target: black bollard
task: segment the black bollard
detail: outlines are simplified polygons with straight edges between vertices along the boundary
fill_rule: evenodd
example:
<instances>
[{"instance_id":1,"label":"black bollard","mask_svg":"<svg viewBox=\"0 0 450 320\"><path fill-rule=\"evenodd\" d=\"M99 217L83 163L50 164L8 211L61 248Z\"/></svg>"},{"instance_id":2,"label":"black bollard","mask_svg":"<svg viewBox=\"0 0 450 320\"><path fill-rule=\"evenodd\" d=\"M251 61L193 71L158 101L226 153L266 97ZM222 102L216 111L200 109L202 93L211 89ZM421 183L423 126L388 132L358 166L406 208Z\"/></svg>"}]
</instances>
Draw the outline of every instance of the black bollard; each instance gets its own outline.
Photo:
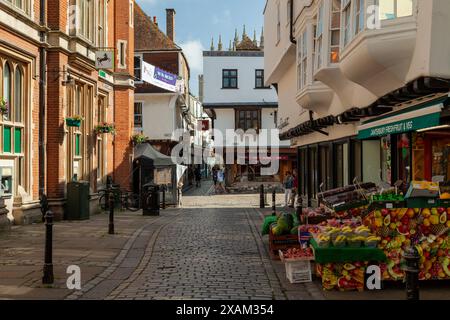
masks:
<instances>
[{"instance_id":1,"label":"black bollard","mask_svg":"<svg viewBox=\"0 0 450 320\"><path fill-rule=\"evenodd\" d=\"M44 264L43 273L42 283L48 285L54 284L53 264L52 259L52 255L53 221L53 214L51 211L47 211L45 218L46 222L45 223L46 228L45 249L45 260Z\"/></svg>"},{"instance_id":2,"label":"black bollard","mask_svg":"<svg viewBox=\"0 0 450 320\"><path fill-rule=\"evenodd\" d=\"M275 216L276 216L276 192L275 187L272 192L272 215Z\"/></svg>"},{"instance_id":3,"label":"black bollard","mask_svg":"<svg viewBox=\"0 0 450 320\"><path fill-rule=\"evenodd\" d=\"M163 186L162 189L162 209L165 210L166 208L166 186Z\"/></svg>"},{"instance_id":4,"label":"black bollard","mask_svg":"<svg viewBox=\"0 0 450 320\"><path fill-rule=\"evenodd\" d=\"M109 229L108 233L111 235L115 234L114 229L114 205L115 207L114 198L114 193L111 191L110 190L109 197Z\"/></svg>"},{"instance_id":5,"label":"black bollard","mask_svg":"<svg viewBox=\"0 0 450 320\"><path fill-rule=\"evenodd\" d=\"M419 301L419 278L420 266L419 268L420 261L420 257L416 248L414 247L410 247L404 251L403 256L406 262L406 266L404 268L406 280L406 288L407 300L414 301Z\"/></svg>"},{"instance_id":6,"label":"black bollard","mask_svg":"<svg viewBox=\"0 0 450 320\"><path fill-rule=\"evenodd\" d=\"M264 190L264 186L265 185L261 184L260 189L260 207L261 209L265 208L265 199Z\"/></svg>"}]
</instances>

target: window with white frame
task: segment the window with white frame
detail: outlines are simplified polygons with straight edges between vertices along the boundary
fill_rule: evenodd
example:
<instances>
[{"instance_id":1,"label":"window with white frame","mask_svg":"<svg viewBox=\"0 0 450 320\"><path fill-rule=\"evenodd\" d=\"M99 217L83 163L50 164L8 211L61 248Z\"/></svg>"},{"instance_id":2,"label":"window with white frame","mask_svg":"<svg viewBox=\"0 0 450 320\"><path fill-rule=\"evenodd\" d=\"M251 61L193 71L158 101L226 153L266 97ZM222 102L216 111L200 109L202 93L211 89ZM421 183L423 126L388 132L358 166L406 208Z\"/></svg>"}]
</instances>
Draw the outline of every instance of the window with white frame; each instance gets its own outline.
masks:
<instances>
[{"instance_id":1,"label":"window with white frame","mask_svg":"<svg viewBox=\"0 0 450 320\"><path fill-rule=\"evenodd\" d=\"M323 56L322 58L323 52L323 27L324 9L323 4L321 4L318 11L317 16L317 21L315 33L315 71L319 70L323 65Z\"/></svg>"},{"instance_id":2,"label":"window with white frame","mask_svg":"<svg viewBox=\"0 0 450 320\"><path fill-rule=\"evenodd\" d=\"M342 17L343 43L344 47L350 42L351 38L351 0L343 0L342 7Z\"/></svg>"},{"instance_id":3,"label":"window with white frame","mask_svg":"<svg viewBox=\"0 0 450 320\"><path fill-rule=\"evenodd\" d=\"M133 27L134 25L134 0L130 0L129 7L130 8L129 13L129 18L130 22L129 20L130 27Z\"/></svg>"},{"instance_id":4,"label":"window with white frame","mask_svg":"<svg viewBox=\"0 0 450 320\"><path fill-rule=\"evenodd\" d=\"M31 13L31 0L2 0L0 1L5 2L10 5L16 9L18 9L27 15L30 15Z\"/></svg>"},{"instance_id":5,"label":"window with white frame","mask_svg":"<svg viewBox=\"0 0 450 320\"><path fill-rule=\"evenodd\" d=\"M95 0L77 0L78 8L78 33L86 39L91 41L95 41L94 34L94 24Z\"/></svg>"},{"instance_id":6,"label":"window with white frame","mask_svg":"<svg viewBox=\"0 0 450 320\"><path fill-rule=\"evenodd\" d=\"M354 8L354 16L353 20L354 26L354 34L356 35L360 33L364 28L364 24L365 18L364 13L365 9L365 5L364 0L353 0L355 1Z\"/></svg>"},{"instance_id":7,"label":"window with white frame","mask_svg":"<svg viewBox=\"0 0 450 320\"><path fill-rule=\"evenodd\" d=\"M297 43L297 68L298 88L299 90L303 89L306 85L307 81L307 56L308 50L307 48L308 40L307 38L308 34L306 29L301 35L298 40Z\"/></svg>"},{"instance_id":8,"label":"window with white frame","mask_svg":"<svg viewBox=\"0 0 450 320\"><path fill-rule=\"evenodd\" d=\"M341 0L332 0L330 28L330 63L338 63L340 59L340 49L341 23L340 25L341 17Z\"/></svg>"},{"instance_id":9,"label":"window with white frame","mask_svg":"<svg viewBox=\"0 0 450 320\"><path fill-rule=\"evenodd\" d=\"M107 7L108 1L106 0L99 0L98 14L97 19L98 26L97 37L97 46L102 48L107 47Z\"/></svg>"},{"instance_id":10,"label":"window with white frame","mask_svg":"<svg viewBox=\"0 0 450 320\"><path fill-rule=\"evenodd\" d=\"M280 8L280 2L278 2L277 5L277 44L280 41L281 37L281 25Z\"/></svg>"},{"instance_id":11,"label":"window with white frame","mask_svg":"<svg viewBox=\"0 0 450 320\"><path fill-rule=\"evenodd\" d=\"M118 43L118 68L123 69L127 68L126 63L126 47L127 41L121 40L119 40Z\"/></svg>"},{"instance_id":12,"label":"window with white frame","mask_svg":"<svg viewBox=\"0 0 450 320\"><path fill-rule=\"evenodd\" d=\"M136 129L140 129L143 128L143 113L142 115L143 103L141 102L135 102L134 105L134 126Z\"/></svg>"},{"instance_id":13,"label":"window with white frame","mask_svg":"<svg viewBox=\"0 0 450 320\"><path fill-rule=\"evenodd\" d=\"M134 59L134 77L139 81L141 80L142 72L142 61L141 56L135 56Z\"/></svg>"},{"instance_id":14,"label":"window with white frame","mask_svg":"<svg viewBox=\"0 0 450 320\"><path fill-rule=\"evenodd\" d=\"M0 159L7 159L2 157L5 156L9 160L14 160L14 172L11 168L8 180L7 193L15 194L19 185L26 189L26 175L25 156L26 152L25 145L25 126L24 111L27 105L26 90L25 66L9 59L3 59L0 55L0 100L7 102L7 109L0 118L0 130L1 138ZM1 183L7 182L2 180Z\"/></svg>"},{"instance_id":15,"label":"window with white frame","mask_svg":"<svg viewBox=\"0 0 450 320\"><path fill-rule=\"evenodd\" d=\"M413 16L413 0L376 0L376 3L379 7L380 20L388 20L402 17Z\"/></svg>"}]
</instances>

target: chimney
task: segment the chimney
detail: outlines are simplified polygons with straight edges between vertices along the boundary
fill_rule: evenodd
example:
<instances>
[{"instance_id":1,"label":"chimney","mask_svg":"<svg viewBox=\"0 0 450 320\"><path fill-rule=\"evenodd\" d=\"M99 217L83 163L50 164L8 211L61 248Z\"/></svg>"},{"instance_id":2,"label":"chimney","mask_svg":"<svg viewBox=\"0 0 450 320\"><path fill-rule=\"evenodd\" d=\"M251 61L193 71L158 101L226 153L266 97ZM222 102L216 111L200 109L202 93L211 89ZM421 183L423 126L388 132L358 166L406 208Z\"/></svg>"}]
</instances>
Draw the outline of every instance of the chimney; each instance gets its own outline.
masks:
<instances>
[{"instance_id":1,"label":"chimney","mask_svg":"<svg viewBox=\"0 0 450 320\"><path fill-rule=\"evenodd\" d=\"M157 26L158 26L157 17L155 16L153 16L153 23Z\"/></svg>"},{"instance_id":2,"label":"chimney","mask_svg":"<svg viewBox=\"0 0 450 320\"><path fill-rule=\"evenodd\" d=\"M175 15L176 13L174 9L166 9L166 34L174 43L175 41Z\"/></svg>"}]
</instances>

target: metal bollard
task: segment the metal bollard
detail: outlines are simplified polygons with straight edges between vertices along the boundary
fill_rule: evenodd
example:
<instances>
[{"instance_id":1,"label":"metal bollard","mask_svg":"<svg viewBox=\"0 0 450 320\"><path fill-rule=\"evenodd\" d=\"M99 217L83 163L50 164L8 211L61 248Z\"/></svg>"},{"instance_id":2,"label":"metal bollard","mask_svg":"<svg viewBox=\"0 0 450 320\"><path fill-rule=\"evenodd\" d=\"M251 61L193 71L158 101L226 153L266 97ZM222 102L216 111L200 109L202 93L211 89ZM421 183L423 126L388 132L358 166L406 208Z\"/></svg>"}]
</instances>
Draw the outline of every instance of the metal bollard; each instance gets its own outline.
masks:
<instances>
[{"instance_id":1,"label":"metal bollard","mask_svg":"<svg viewBox=\"0 0 450 320\"><path fill-rule=\"evenodd\" d=\"M108 232L111 236L112 235L115 233L114 230L114 205L115 207L114 198L114 193L111 191L109 194L109 228Z\"/></svg>"},{"instance_id":2,"label":"metal bollard","mask_svg":"<svg viewBox=\"0 0 450 320\"><path fill-rule=\"evenodd\" d=\"M275 216L276 216L276 192L275 187L272 192L272 215Z\"/></svg>"},{"instance_id":3,"label":"metal bollard","mask_svg":"<svg viewBox=\"0 0 450 320\"><path fill-rule=\"evenodd\" d=\"M419 301L419 289L420 255L415 247L410 247L404 251L403 256L406 262L406 266L404 268L406 280L406 288L407 300L415 301Z\"/></svg>"},{"instance_id":4,"label":"metal bollard","mask_svg":"<svg viewBox=\"0 0 450 320\"><path fill-rule=\"evenodd\" d=\"M53 265L52 258L52 250L53 228L53 219L54 215L51 211L47 211L45 218L46 222L45 223L46 228L45 249L45 260L44 264L43 273L42 283L49 285L54 283Z\"/></svg>"},{"instance_id":5,"label":"metal bollard","mask_svg":"<svg viewBox=\"0 0 450 320\"><path fill-rule=\"evenodd\" d=\"M265 185L261 184L260 189L260 207L261 209L265 208L265 199L264 190L264 186Z\"/></svg>"}]
</instances>

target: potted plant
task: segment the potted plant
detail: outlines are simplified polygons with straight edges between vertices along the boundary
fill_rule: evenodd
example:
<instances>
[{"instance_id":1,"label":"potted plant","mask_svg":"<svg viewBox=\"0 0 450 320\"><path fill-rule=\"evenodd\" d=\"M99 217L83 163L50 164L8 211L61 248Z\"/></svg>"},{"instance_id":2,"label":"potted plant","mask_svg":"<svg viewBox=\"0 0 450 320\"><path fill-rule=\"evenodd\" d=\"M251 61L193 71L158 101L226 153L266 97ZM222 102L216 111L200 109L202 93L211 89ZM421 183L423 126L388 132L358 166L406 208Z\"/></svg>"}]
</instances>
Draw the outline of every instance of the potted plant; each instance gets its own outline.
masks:
<instances>
[{"instance_id":1,"label":"potted plant","mask_svg":"<svg viewBox=\"0 0 450 320\"><path fill-rule=\"evenodd\" d=\"M95 131L97 134L108 133L115 134L115 128L113 124L110 124L105 122L101 124L100 124L95 127Z\"/></svg>"},{"instance_id":2,"label":"potted plant","mask_svg":"<svg viewBox=\"0 0 450 320\"><path fill-rule=\"evenodd\" d=\"M134 136L133 134L132 140L135 145L141 144L146 142L148 139L149 138L142 134L135 134Z\"/></svg>"},{"instance_id":3,"label":"potted plant","mask_svg":"<svg viewBox=\"0 0 450 320\"><path fill-rule=\"evenodd\" d=\"M78 127L78 129L81 125L81 121L85 120L84 119L82 116L78 115L73 115L75 116L68 117L64 120L66 120L66 125L69 127Z\"/></svg>"},{"instance_id":4,"label":"potted plant","mask_svg":"<svg viewBox=\"0 0 450 320\"><path fill-rule=\"evenodd\" d=\"M6 102L2 97L0 100L0 113L4 115L5 114L9 112L9 108L7 100Z\"/></svg>"}]
</instances>

